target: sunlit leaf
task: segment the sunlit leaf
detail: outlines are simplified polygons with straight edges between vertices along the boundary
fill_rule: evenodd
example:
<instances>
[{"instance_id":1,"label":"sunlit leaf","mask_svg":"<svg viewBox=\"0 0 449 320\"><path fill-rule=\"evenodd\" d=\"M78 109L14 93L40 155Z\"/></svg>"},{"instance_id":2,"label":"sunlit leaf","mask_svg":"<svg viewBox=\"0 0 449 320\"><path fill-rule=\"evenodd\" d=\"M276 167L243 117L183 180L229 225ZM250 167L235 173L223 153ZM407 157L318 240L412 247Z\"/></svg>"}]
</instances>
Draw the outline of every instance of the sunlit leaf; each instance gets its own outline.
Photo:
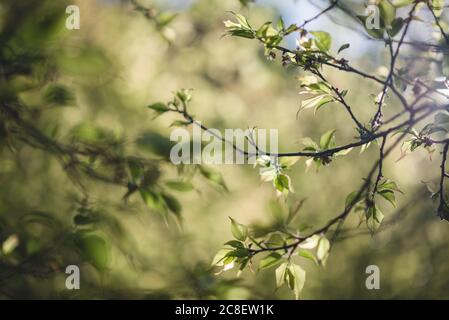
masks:
<instances>
[{"instance_id":1,"label":"sunlit leaf","mask_svg":"<svg viewBox=\"0 0 449 320\"><path fill-rule=\"evenodd\" d=\"M259 264L259 270L260 270L272 267L277 265L281 263L282 261L282 255L279 254L275 252L273 252L261 260Z\"/></svg>"},{"instance_id":2,"label":"sunlit leaf","mask_svg":"<svg viewBox=\"0 0 449 320\"><path fill-rule=\"evenodd\" d=\"M230 216L229 218L231 221L231 231L233 235L237 240L244 241L246 240L248 233L248 227L241 224L237 222L233 219Z\"/></svg>"}]
</instances>

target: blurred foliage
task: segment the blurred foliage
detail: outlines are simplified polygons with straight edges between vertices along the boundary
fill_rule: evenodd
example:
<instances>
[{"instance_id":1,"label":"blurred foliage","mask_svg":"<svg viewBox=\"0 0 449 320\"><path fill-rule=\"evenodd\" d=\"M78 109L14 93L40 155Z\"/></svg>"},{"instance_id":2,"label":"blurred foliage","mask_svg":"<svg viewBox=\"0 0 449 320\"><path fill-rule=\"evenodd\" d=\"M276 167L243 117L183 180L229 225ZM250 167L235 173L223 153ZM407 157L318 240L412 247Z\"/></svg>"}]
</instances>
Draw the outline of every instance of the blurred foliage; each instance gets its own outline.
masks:
<instances>
[{"instance_id":1,"label":"blurred foliage","mask_svg":"<svg viewBox=\"0 0 449 320\"><path fill-rule=\"evenodd\" d=\"M179 11L164 5L158 8L148 1L99 1L5 0L0 6L0 298L57 298L78 299L101 298L154 299L160 298L237 299L290 299L293 295L285 288L277 290L273 270L245 271L237 279L233 270L217 278L211 264L213 256L231 236L242 239L247 236L241 226L250 224L261 235L274 231L286 220L301 231L325 222L344 206L344 199L363 178L378 150L372 147L361 155L350 153L345 161L335 160L332 171L322 168L319 175L301 162L289 173L294 192L284 206L273 205L273 193L269 185L259 183L258 173L248 166L174 166L169 160L169 126L180 118L173 114L157 118L145 107L156 101L167 101L178 88L195 88L190 108L198 118L216 128L277 127L279 131L281 149L291 149L301 146L299 139L305 136L318 137L330 127L336 127L339 141L354 137L354 128L343 125L347 115L331 103L318 112L319 120L311 112L302 112L297 120L294 116L300 105L297 77L304 75L291 68L284 68L267 60L267 49L241 39L222 38L224 27L222 21L232 18L228 11L246 10L252 21L261 23L279 14L252 1L219 1L199 0ZM406 196L397 195L399 212L386 211L384 224L373 238L365 229L355 229L360 219L351 216L341 234L323 269L307 258L302 264L307 273L307 284L300 295L305 298L448 298L447 225L436 218L424 181L429 184L438 178L438 165L429 161L427 152L417 152L396 163L400 152L389 158L389 176L400 182ZM353 88L346 97L355 105L361 105L357 112L367 123L373 110L364 110L373 103L358 91L377 93L371 84L350 76L329 73L329 77L342 87ZM356 62L374 74L378 65L389 63L380 44ZM381 272L381 290L368 291L365 287L365 267L371 264L379 265ZM65 289L65 268L72 263L81 267L81 290ZM74 2L81 8L81 30L67 30L65 8ZM301 206L294 219L290 208L300 202ZM268 268L275 265L269 258L262 265ZM323 49L331 45L323 39ZM293 267L289 272L302 272Z\"/></svg>"}]
</instances>

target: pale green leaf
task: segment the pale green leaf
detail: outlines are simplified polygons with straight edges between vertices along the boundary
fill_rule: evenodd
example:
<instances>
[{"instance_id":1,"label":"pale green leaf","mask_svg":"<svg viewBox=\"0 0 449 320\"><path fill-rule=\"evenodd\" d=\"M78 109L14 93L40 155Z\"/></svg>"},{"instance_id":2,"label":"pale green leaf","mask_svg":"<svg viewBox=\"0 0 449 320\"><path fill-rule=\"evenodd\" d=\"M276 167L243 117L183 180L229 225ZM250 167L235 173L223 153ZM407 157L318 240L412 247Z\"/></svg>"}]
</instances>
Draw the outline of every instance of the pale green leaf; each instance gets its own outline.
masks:
<instances>
[{"instance_id":1,"label":"pale green leaf","mask_svg":"<svg viewBox=\"0 0 449 320\"><path fill-rule=\"evenodd\" d=\"M248 233L248 227L241 224L237 222L233 219L230 217L229 217L231 221L231 231L233 235L237 240L244 241L246 240Z\"/></svg>"}]
</instances>

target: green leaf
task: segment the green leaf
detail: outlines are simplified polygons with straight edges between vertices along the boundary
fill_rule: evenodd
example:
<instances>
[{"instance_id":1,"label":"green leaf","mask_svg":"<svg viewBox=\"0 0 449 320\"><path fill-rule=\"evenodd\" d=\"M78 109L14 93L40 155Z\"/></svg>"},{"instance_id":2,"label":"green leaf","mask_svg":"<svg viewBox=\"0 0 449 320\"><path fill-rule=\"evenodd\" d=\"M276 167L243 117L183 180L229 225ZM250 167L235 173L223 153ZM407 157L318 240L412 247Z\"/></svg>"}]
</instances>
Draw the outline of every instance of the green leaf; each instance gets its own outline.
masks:
<instances>
[{"instance_id":1,"label":"green leaf","mask_svg":"<svg viewBox=\"0 0 449 320\"><path fill-rule=\"evenodd\" d=\"M180 181L172 180L174 181L169 181L165 182L165 185L169 188L176 191L185 192L193 190L194 188L191 182L185 181Z\"/></svg>"},{"instance_id":2,"label":"green leaf","mask_svg":"<svg viewBox=\"0 0 449 320\"><path fill-rule=\"evenodd\" d=\"M255 35L255 33L252 29L247 20L245 17L239 14L233 13L237 20L237 22L229 21L230 20L224 21L224 23L226 30L226 34L233 36L235 36L253 39Z\"/></svg>"},{"instance_id":3,"label":"green leaf","mask_svg":"<svg viewBox=\"0 0 449 320\"><path fill-rule=\"evenodd\" d=\"M388 201L394 206L392 207L396 207L395 196L394 192L389 190L383 190L385 191L378 192L378 194Z\"/></svg>"},{"instance_id":4,"label":"green leaf","mask_svg":"<svg viewBox=\"0 0 449 320\"><path fill-rule=\"evenodd\" d=\"M271 26L271 22L266 22L256 31L256 35L261 38L268 38L277 35L277 31Z\"/></svg>"},{"instance_id":5,"label":"green leaf","mask_svg":"<svg viewBox=\"0 0 449 320\"><path fill-rule=\"evenodd\" d=\"M157 15L155 19L157 26L158 29L161 29L167 26L168 25L176 18L177 15L178 14L165 11Z\"/></svg>"},{"instance_id":6,"label":"green leaf","mask_svg":"<svg viewBox=\"0 0 449 320\"><path fill-rule=\"evenodd\" d=\"M83 234L79 240L78 245L81 250L83 255L88 262L94 266L97 270L101 271L105 271L108 265L109 257L109 252L108 247L105 240L101 237L97 235L87 235Z\"/></svg>"},{"instance_id":7,"label":"green leaf","mask_svg":"<svg viewBox=\"0 0 449 320\"><path fill-rule=\"evenodd\" d=\"M440 17L443 11L445 3L445 0L432 0L430 1L431 7L437 17Z\"/></svg>"},{"instance_id":8,"label":"green leaf","mask_svg":"<svg viewBox=\"0 0 449 320\"><path fill-rule=\"evenodd\" d=\"M237 248L229 252L226 256L229 257L233 257L240 258L247 257L250 255L250 251L249 251L245 248Z\"/></svg>"},{"instance_id":9,"label":"green leaf","mask_svg":"<svg viewBox=\"0 0 449 320\"><path fill-rule=\"evenodd\" d=\"M214 257L211 264L213 266L223 266L224 264L224 259L227 257L228 253L232 251L232 249L226 248L219 250L215 256Z\"/></svg>"},{"instance_id":10,"label":"green leaf","mask_svg":"<svg viewBox=\"0 0 449 320\"><path fill-rule=\"evenodd\" d=\"M157 102L157 103L152 104L146 107L153 110L154 111L158 114L161 114L166 112L170 110L169 109L166 104L165 104L161 102Z\"/></svg>"},{"instance_id":11,"label":"green leaf","mask_svg":"<svg viewBox=\"0 0 449 320\"><path fill-rule=\"evenodd\" d=\"M163 193L161 194L169 210L177 216L179 217L181 215L182 207L181 203L174 197L172 195L165 193Z\"/></svg>"},{"instance_id":12,"label":"green leaf","mask_svg":"<svg viewBox=\"0 0 449 320\"><path fill-rule=\"evenodd\" d=\"M176 96L184 103L188 103L192 98L192 90L190 89L181 89L176 92Z\"/></svg>"},{"instance_id":13,"label":"green leaf","mask_svg":"<svg viewBox=\"0 0 449 320\"><path fill-rule=\"evenodd\" d=\"M316 247L320 238L318 235L314 235L312 236L307 238L303 243L299 244L299 247L305 249L312 249Z\"/></svg>"},{"instance_id":14,"label":"green leaf","mask_svg":"<svg viewBox=\"0 0 449 320\"><path fill-rule=\"evenodd\" d=\"M287 192L292 190L289 176L288 176L284 174L279 174L274 178L273 183L276 189L281 192Z\"/></svg>"},{"instance_id":15,"label":"green leaf","mask_svg":"<svg viewBox=\"0 0 449 320\"><path fill-rule=\"evenodd\" d=\"M349 149L344 149L334 153L334 155L335 157L344 156L348 154L352 151L353 148L347 148Z\"/></svg>"},{"instance_id":16,"label":"green leaf","mask_svg":"<svg viewBox=\"0 0 449 320\"><path fill-rule=\"evenodd\" d=\"M147 206L151 209L157 210L159 213L164 214L165 207L165 203L161 195L150 188L139 188L139 192L143 200Z\"/></svg>"},{"instance_id":17,"label":"green leaf","mask_svg":"<svg viewBox=\"0 0 449 320\"><path fill-rule=\"evenodd\" d=\"M236 13L234 13L234 15L239 23L244 27L250 29L251 29L251 28L247 19L243 15Z\"/></svg>"},{"instance_id":18,"label":"green leaf","mask_svg":"<svg viewBox=\"0 0 449 320\"><path fill-rule=\"evenodd\" d=\"M372 142L369 142L361 146L360 154L364 152L370 147L371 143Z\"/></svg>"},{"instance_id":19,"label":"green leaf","mask_svg":"<svg viewBox=\"0 0 449 320\"><path fill-rule=\"evenodd\" d=\"M229 34L233 36L245 38L252 39L254 39L254 34L252 31L246 30L228 30L228 34Z\"/></svg>"},{"instance_id":20,"label":"green leaf","mask_svg":"<svg viewBox=\"0 0 449 320\"><path fill-rule=\"evenodd\" d=\"M266 246L270 248L277 247L281 246L285 244L285 240L280 234L276 233L275 234L271 234L267 241L265 241Z\"/></svg>"},{"instance_id":21,"label":"green leaf","mask_svg":"<svg viewBox=\"0 0 449 320\"><path fill-rule=\"evenodd\" d=\"M75 102L75 95L66 87L62 85L51 85L45 90L44 97L45 102L52 104L61 106L65 106L71 104Z\"/></svg>"},{"instance_id":22,"label":"green leaf","mask_svg":"<svg viewBox=\"0 0 449 320\"><path fill-rule=\"evenodd\" d=\"M278 30L284 30L285 28L285 24L282 17L280 17L278 21L277 26Z\"/></svg>"},{"instance_id":23,"label":"green leaf","mask_svg":"<svg viewBox=\"0 0 449 320\"><path fill-rule=\"evenodd\" d=\"M184 127L192 123L190 121L176 120L172 122L169 127Z\"/></svg>"},{"instance_id":24,"label":"green leaf","mask_svg":"<svg viewBox=\"0 0 449 320\"><path fill-rule=\"evenodd\" d=\"M330 243L328 239L323 236L323 237L320 238L317 249L317 259L324 265L329 253L330 247Z\"/></svg>"},{"instance_id":25,"label":"green leaf","mask_svg":"<svg viewBox=\"0 0 449 320\"><path fill-rule=\"evenodd\" d=\"M137 146L143 150L147 151L162 157L169 159L172 147L176 144L166 136L155 132L149 131L141 134L137 141ZM157 170L153 170L154 171L158 172Z\"/></svg>"},{"instance_id":26,"label":"green leaf","mask_svg":"<svg viewBox=\"0 0 449 320\"><path fill-rule=\"evenodd\" d=\"M280 253L273 252L261 260L259 264L259 270L260 270L272 267L277 265L281 263L282 261L282 255L278 254Z\"/></svg>"},{"instance_id":27,"label":"green leaf","mask_svg":"<svg viewBox=\"0 0 449 320\"><path fill-rule=\"evenodd\" d=\"M345 43L347 44L343 44L340 48L339 47L338 54L342 52L342 51L347 49L351 46L350 45L349 43Z\"/></svg>"},{"instance_id":28,"label":"green leaf","mask_svg":"<svg viewBox=\"0 0 449 320\"><path fill-rule=\"evenodd\" d=\"M330 96L328 96L326 97L317 103L315 107L314 114L316 114L318 110L329 103L334 101L334 98Z\"/></svg>"},{"instance_id":29,"label":"green leaf","mask_svg":"<svg viewBox=\"0 0 449 320\"><path fill-rule=\"evenodd\" d=\"M335 130L331 130L323 134L320 138L320 146L321 150L326 150L332 147L334 143L335 135L336 130L334 129Z\"/></svg>"},{"instance_id":30,"label":"green leaf","mask_svg":"<svg viewBox=\"0 0 449 320\"><path fill-rule=\"evenodd\" d=\"M379 183L379 184L377 188L377 191L384 191L384 190L402 192L399 188L395 182L387 179L386 179Z\"/></svg>"},{"instance_id":31,"label":"green leaf","mask_svg":"<svg viewBox=\"0 0 449 320\"><path fill-rule=\"evenodd\" d=\"M285 283L286 273L288 265L288 262L284 262L275 270L276 282L276 288L280 288Z\"/></svg>"},{"instance_id":32,"label":"green leaf","mask_svg":"<svg viewBox=\"0 0 449 320\"><path fill-rule=\"evenodd\" d=\"M301 105L300 109L302 110L317 107L319 104L320 106L321 101L328 95L325 94L321 94L301 101ZM328 100L326 103L329 102Z\"/></svg>"},{"instance_id":33,"label":"green leaf","mask_svg":"<svg viewBox=\"0 0 449 320\"><path fill-rule=\"evenodd\" d=\"M375 206L372 206L367 209L366 214L366 223L368 228L371 232L373 234L380 226L384 218L384 216L382 212Z\"/></svg>"},{"instance_id":34,"label":"green leaf","mask_svg":"<svg viewBox=\"0 0 449 320\"><path fill-rule=\"evenodd\" d=\"M391 26L392 23L396 17L396 9L391 3L389 0L381 0L379 4L380 15L381 19L384 23L384 26Z\"/></svg>"},{"instance_id":35,"label":"green leaf","mask_svg":"<svg viewBox=\"0 0 449 320\"><path fill-rule=\"evenodd\" d=\"M365 16L357 16L357 17L365 29L366 32L372 37L376 39L383 39L384 30L382 29L374 29L376 28L371 29L367 28L366 19L368 18Z\"/></svg>"},{"instance_id":36,"label":"green leaf","mask_svg":"<svg viewBox=\"0 0 449 320\"><path fill-rule=\"evenodd\" d=\"M237 222L233 219L230 216L229 218L231 221L231 231L233 235L237 240L244 241L246 240L248 233L248 227Z\"/></svg>"},{"instance_id":37,"label":"green leaf","mask_svg":"<svg viewBox=\"0 0 449 320\"><path fill-rule=\"evenodd\" d=\"M287 169L294 165L298 161L300 160L300 157L281 157L279 161L280 164L283 169Z\"/></svg>"},{"instance_id":38,"label":"green leaf","mask_svg":"<svg viewBox=\"0 0 449 320\"><path fill-rule=\"evenodd\" d=\"M128 161L128 165L131 176L133 182L136 183L143 177L144 172L144 168L141 162L135 159L129 159Z\"/></svg>"},{"instance_id":39,"label":"green leaf","mask_svg":"<svg viewBox=\"0 0 449 320\"><path fill-rule=\"evenodd\" d=\"M287 269L286 276L286 281L289 286L294 292L295 296L297 300L300 298L300 295L305 283L306 279L306 272L298 265L291 263L290 263Z\"/></svg>"},{"instance_id":40,"label":"green leaf","mask_svg":"<svg viewBox=\"0 0 449 320\"><path fill-rule=\"evenodd\" d=\"M310 260L317 264L318 264L318 262L316 258L310 251L302 249L299 249L298 251L298 255L305 258Z\"/></svg>"},{"instance_id":41,"label":"green leaf","mask_svg":"<svg viewBox=\"0 0 449 320\"><path fill-rule=\"evenodd\" d=\"M404 19L400 17L394 19L391 25L391 29L387 29L388 34L392 37L393 37L399 33L399 32L402 28L404 24Z\"/></svg>"},{"instance_id":42,"label":"green leaf","mask_svg":"<svg viewBox=\"0 0 449 320\"><path fill-rule=\"evenodd\" d=\"M332 42L332 38L328 32L320 31L312 31L314 32L310 32L314 37L316 47L320 50L324 52L328 52L330 50Z\"/></svg>"},{"instance_id":43,"label":"green leaf","mask_svg":"<svg viewBox=\"0 0 449 320\"><path fill-rule=\"evenodd\" d=\"M297 30L298 28L296 24L292 24L290 25L288 26L290 27L287 27L287 30L286 28L284 34L289 34Z\"/></svg>"},{"instance_id":44,"label":"green leaf","mask_svg":"<svg viewBox=\"0 0 449 320\"><path fill-rule=\"evenodd\" d=\"M305 139L304 137L301 141L305 148L303 149L306 151L310 151L314 152L319 150L319 148L318 144L311 139L312 138L307 137Z\"/></svg>"},{"instance_id":45,"label":"green leaf","mask_svg":"<svg viewBox=\"0 0 449 320\"><path fill-rule=\"evenodd\" d=\"M244 244L242 242L235 240L231 240L225 243L225 245L227 245L237 249L241 249L244 248Z\"/></svg>"}]
</instances>

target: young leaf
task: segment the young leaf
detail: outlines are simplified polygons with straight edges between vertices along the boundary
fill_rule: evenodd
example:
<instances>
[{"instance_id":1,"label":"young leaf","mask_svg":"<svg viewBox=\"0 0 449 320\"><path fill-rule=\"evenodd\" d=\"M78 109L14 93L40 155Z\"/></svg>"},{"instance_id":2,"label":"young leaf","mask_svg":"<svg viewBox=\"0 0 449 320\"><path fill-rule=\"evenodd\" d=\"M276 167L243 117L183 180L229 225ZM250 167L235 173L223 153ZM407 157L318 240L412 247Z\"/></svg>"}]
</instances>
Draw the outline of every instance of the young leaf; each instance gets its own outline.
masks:
<instances>
[{"instance_id":1,"label":"young leaf","mask_svg":"<svg viewBox=\"0 0 449 320\"><path fill-rule=\"evenodd\" d=\"M181 215L182 207L181 203L174 197L171 195L166 193L162 193L161 195L163 198L169 210L177 216L179 217Z\"/></svg>"},{"instance_id":2,"label":"young leaf","mask_svg":"<svg viewBox=\"0 0 449 320\"><path fill-rule=\"evenodd\" d=\"M285 24L282 17L280 17L277 24L277 28L280 30L284 30L285 28Z\"/></svg>"},{"instance_id":3,"label":"young leaf","mask_svg":"<svg viewBox=\"0 0 449 320\"><path fill-rule=\"evenodd\" d=\"M430 0L431 7L435 14L435 16L440 17L443 11L443 9L445 4L445 0Z\"/></svg>"},{"instance_id":4,"label":"young leaf","mask_svg":"<svg viewBox=\"0 0 449 320\"><path fill-rule=\"evenodd\" d=\"M159 213L164 214L166 209L164 200L161 195L150 188L139 188L139 192L143 200L147 206L151 209L157 210Z\"/></svg>"},{"instance_id":5,"label":"young leaf","mask_svg":"<svg viewBox=\"0 0 449 320\"><path fill-rule=\"evenodd\" d=\"M301 105L300 109L302 110L312 108L319 106L321 102L326 96L326 94L321 94L301 101Z\"/></svg>"},{"instance_id":6,"label":"young leaf","mask_svg":"<svg viewBox=\"0 0 449 320\"><path fill-rule=\"evenodd\" d=\"M292 191L290 177L284 174L278 174L273 181L273 183L276 189L280 192L287 192Z\"/></svg>"},{"instance_id":7,"label":"young leaf","mask_svg":"<svg viewBox=\"0 0 449 320\"><path fill-rule=\"evenodd\" d=\"M351 46L350 45L349 43L345 43L347 44L343 44L340 48L339 47L338 54L342 52L342 51L347 49Z\"/></svg>"},{"instance_id":8,"label":"young leaf","mask_svg":"<svg viewBox=\"0 0 449 320\"><path fill-rule=\"evenodd\" d=\"M396 191L402 193L402 192L394 181L392 181L387 179L385 180L384 180L378 185L377 190L380 191L388 190L391 191Z\"/></svg>"},{"instance_id":9,"label":"young leaf","mask_svg":"<svg viewBox=\"0 0 449 320\"><path fill-rule=\"evenodd\" d=\"M326 150L332 147L333 146L335 137L334 137L336 130L334 129L335 130L331 130L323 134L320 139L320 146L321 150Z\"/></svg>"},{"instance_id":10,"label":"young leaf","mask_svg":"<svg viewBox=\"0 0 449 320\"><path fill-rule=\"evenodd\" d=\"M248 227L241 224L237 222L233 219L230 217L229 217L231 221L231 231L233 235L237 240L244 241L246 240L248 233Z\"/></svg>"},{"instance_id":11,"label":"young leaf","mask_svg":"<svg viewBox=\"0 0 449 320\"><path fill-rule=\"evenodd\" d=\"M400 17L394 19L391 25L391 29L387 29L388 34L392 37L393 37L399 33L399 32L402 28L404 24L404 19Z\"/></svg>"},{"instance_id":12,"label":"young leaf","mask_svg":"<svg viewBox=\"0 0 449 320\"><path fill-rule=\"evenodd\" d=\"M330 243L328 239L323 236L324 237L321 237L318 244L317 253L317 257L321 264L322 263L324 265L329 253L330 247Z\"/></svg>"},{"instance_id":13,"label":"young leaf","mask_svg":"<svg viewBox=\"0 0 449 320\"><path fill-rule=\"evenodd\" d=\"M306 279L306 272L298 265L291 263L290 263L287 269L286 278L287 283L288 283L290 288L294 291L295 296L297 300L300 298L300 295L305 283Z\"/></svg>"},{"instance_id":14,"label":"young leaf","mask_svg":"<svg viewBox=\"0 0 449 320\"><path fill-rule=\"evenodd\" d=\"M285 169L289 168L295 164L300 158L301 157L284 157L279 160L281 161L279 161L282 168Z\"/></svg>"},{"instance_id":15,"label":"young leaf","mask_svg":"<svg viewBox=\"0 0 449 320\"><path fill-rule=\"evenodd\" d=\"M279 288L283 285L284 285L286 278L286 273L288 265L288 262L284 262L275 270L276 282L276 287Z\"/></svg>"},{"instance_id":16,"label":"young leaf","mask_svg":"<svg viewBox=\"0 0 449 320\"><path fill-rule=\"evenodd\" d=\"M278 254L280 253L273 252L261 260L259 264L259 270L260 270L272 267L277 265L281 263L282 261L282 255Z\"/></svg>"},{"instance_id":17,"label":"young leaf","mask_svg":"<svg viewBox=\"0 0 449 320\"><path fill-rule=\"evenodd\" d=\"M299 244L299 247L305 249L312 249L316 247L320 238L318 235L314 235L314 236L307 238L303 243Z\"/></svg>"},{"instance_id":18,"label":"young leaf","mask_svg":"<svg viewBox=\"0 0 449 320\"><path fill-rule=\"evenodd\" d=\"M237 249L241 249L244 248L244 244L242 242L235 240L231 240L227 242L226 241L225 245L228 245L232 247Z\"/></svg>"},{"instance_id":19,"label":"young leaf","mask_svg":"<svg viewBox=\"0 0 449 320\"><path fill-rule=\"evenodd\" d=\"M89 234L91 235L82 235L78 242L78 245L87 261L100 271L105 271L108 265L109 259L109 248L105 240L101 237L97 235Z\"/></svg>"},{"instance_id":20,"label":"young leaf","mask_svg":"<svg viewBox=\"0 0 449 320\"><path fill-rule=\"evenodd\" d=\"M324 52L328 52L329 51L331 47L332 41L330 34L326 32L322 31L315 31L310 33L315 37L314 40L316 47L320 50Z\"/></svg>"},{"instance_id":21,"label":"young leaf","mask_svg":"<svg viewBox=\"0 0 449 320\"><path fill-rule=\"evenodd\" d=\"M391 4L390 0L381 0L379 4L380 15L381 19L384 23L384 26L391 26L391 25L394 20L396 16L396 8Z\"/></svg>"},{"instance_id":22,"label":"young leaf","mask_svg":"<svg viewBox=\"0 0 449 320\"><path fill-rule=\"evenodd\" d=\"M394 192L390 190L384 190L378 193L378 194L388 201L394 206L392 207L396 207L395 196Z\"/></svg>"},{"instance_id":23,"label":"young leaf","mask_svg":"<svg viewBox=\"0 0 449 320\"><path fill-rule=\"evenodd\" d=\"M316 257L309 251L301 249L299 249L298 252L298 256L308 259L314 262L314 263L318 264L318 261Z\"/></svg>"},{"instance_id":24,"label":"young leaf","mask_svg":"<svg viewBox=\"0 0 449 320\"><path fill-rule=\"evenodd\" d=\"M214 257L211 264L213 266L223 266L224 264L224 259L227 257L228 253L232 251L232 249L226 248L218 251L216 255Z\"/></svg>"},{"instance_id":25,"label":"young leaf","mask_svg":"<svg viewBox=\"0 0 449 320\"><path fill-rule=\"evenodd\" d=\"M176 181L172 180L174 181L169 181L165 182L165 185L169 188L177 191L184 192L193 190L194 188L191 182L185 181Z\"/></svg>"},{"instance_id":26,"label":"young leaf","mask_svg":"<svg viewBox=\"0 0 449 320\"><path fill-rule=\"evenodd\" d=\"M131 176L133 182L136 183L143 177L144 172L144 168L141 162L135 159L131 159L128 161L128 165Z\"/></svg>"},{"instance_id":27,"label":"young leaf","mask_svg":"<svg viewBox=\"0 0 449 320\"><path fill-rule=\"evenodd\" d=\"M366 221L368 229L370 230L372 234L379 228L384 218L384 216L382 212L375 206L370 206L366 211Z\"/></svg>"},{"instance_id":28,"label":"young leaf","mask_svg":"<svg viewBox=\"0 0 449 320\"><path fill-rule=\"evenodd\" d=\"M161 114L166 112L170 110L169 109L166 104L165 104L161 102L157 102L157 103L152 104L147 107L151 109L154 111L158 114Z\"/></svg>"}]
</instances>

